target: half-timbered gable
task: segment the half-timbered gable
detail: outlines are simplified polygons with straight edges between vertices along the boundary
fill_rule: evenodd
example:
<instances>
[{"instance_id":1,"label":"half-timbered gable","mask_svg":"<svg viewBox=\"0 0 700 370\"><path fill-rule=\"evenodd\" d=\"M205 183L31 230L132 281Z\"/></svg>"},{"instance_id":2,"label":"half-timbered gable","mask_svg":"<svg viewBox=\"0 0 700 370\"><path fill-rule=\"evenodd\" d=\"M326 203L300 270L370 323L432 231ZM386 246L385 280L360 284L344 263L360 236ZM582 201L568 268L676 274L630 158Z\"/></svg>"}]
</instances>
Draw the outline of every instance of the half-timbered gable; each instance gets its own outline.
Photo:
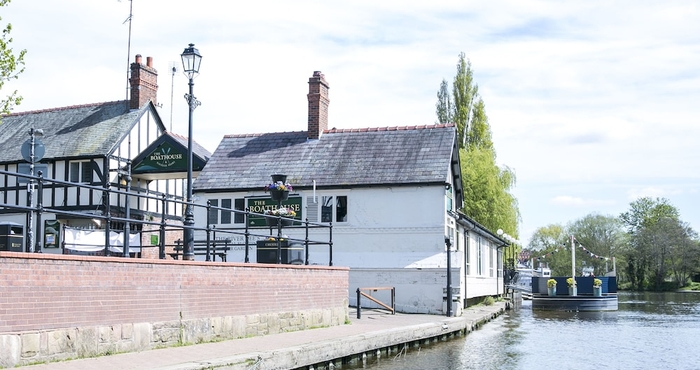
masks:
<instances>
[{"instance_id":1,"label":"half-timbered gable","mask_svg":"<svg viewBox=\"0 0 700 370\"><path fill-rule=\"evenodd\" d=\"M157 85L151 58L144 66L139 55L131 66L132 95L129 100L80 105L11 114L3 117L0 127L0 167L5 173L0 176L0 202L6 207L0 207L0 220L29 225L28 213L20 207L29 207L33 191L29 191L28 178L12 174L39 175L45 180L42 192L32 196L42 199L43 208L69 213L59 215L50 212L43 214L44 220L58 220L62 226L105 228L104 220L110 220L105 229L124 229L125 221L113 221L108 217L142 219L164 216L180 223L184 208L176 203L165 204L161 199L180 201L184 200L186 169L179 167L166 171L133 170L134 165L153 152L154 143L171 142L170 151L183 157L187 150L186 139L166 131L155 105ZM194 155L200 163L205 163L211 154L199 145L194 148ZM28 163L26 149L28 140L33 140L34 164ZM130 224L131 231L141 231L142 224ZM132 196L126 196L127 189Z\"/></svg>"}]
</instances>

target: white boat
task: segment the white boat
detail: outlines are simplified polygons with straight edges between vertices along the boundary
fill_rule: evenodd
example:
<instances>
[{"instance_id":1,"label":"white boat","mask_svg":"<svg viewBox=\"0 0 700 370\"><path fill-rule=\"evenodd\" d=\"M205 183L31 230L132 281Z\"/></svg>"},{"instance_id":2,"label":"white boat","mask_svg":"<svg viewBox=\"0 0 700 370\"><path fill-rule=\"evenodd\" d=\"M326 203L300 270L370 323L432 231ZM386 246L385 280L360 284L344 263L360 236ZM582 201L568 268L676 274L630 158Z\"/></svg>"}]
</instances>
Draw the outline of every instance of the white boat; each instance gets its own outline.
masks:
<instances>
[{"instance_id":1,"label":"white boat","mask_svg":"<svg viewBox=\"0 0 700 370\"><path fill-rule=\"evenodd\" d=\"M522 295L523 299L532 299L532 276L541 277L551 277L551 270L545 266L540 266L539 268L535 269L525 266L519 266L509 284L507 284L508 288L520 292Z\"/></svg>"}]
</instances>

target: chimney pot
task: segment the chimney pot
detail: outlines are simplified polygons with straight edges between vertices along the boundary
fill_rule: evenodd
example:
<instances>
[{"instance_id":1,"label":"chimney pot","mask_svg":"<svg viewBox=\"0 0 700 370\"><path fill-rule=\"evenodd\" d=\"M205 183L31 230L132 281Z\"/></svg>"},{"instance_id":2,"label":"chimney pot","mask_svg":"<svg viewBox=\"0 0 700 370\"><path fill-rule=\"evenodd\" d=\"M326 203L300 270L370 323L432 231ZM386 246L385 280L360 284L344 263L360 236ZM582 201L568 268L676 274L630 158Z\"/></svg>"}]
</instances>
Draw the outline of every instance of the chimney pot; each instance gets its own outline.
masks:
<instances>
[{"instance_id":1,"label":"chimney pot","mask_svg":"<svg viewBox=\"0 0 700 370\"><path fill-rule=\"evenodd\" d=\"M142 56L138 53L135 58L135 62L131 64L131 73L130 77L131 93L129 104L129 109L139 109L150 100L153 104L157 104L157 91L158 87L157 82L157 72L152 66L153 64L152 57L147 57L147 65L141 64L142 60Z\"/></svg>"},{"instance_id":2,"label":"chimney pot","mask_svg":"<svg viewBox=\"0 0 700 370\"><path fill-rule=\"evenodd\" d=\"M321 135L328 127L328 106L330 101L328 95L329 86L323 74L319 71L314 71L312 76L309 80L309 92L307 96L308 100L308 124L307 137L310 139L319 139Z\"/></svg>"}]
</instances>

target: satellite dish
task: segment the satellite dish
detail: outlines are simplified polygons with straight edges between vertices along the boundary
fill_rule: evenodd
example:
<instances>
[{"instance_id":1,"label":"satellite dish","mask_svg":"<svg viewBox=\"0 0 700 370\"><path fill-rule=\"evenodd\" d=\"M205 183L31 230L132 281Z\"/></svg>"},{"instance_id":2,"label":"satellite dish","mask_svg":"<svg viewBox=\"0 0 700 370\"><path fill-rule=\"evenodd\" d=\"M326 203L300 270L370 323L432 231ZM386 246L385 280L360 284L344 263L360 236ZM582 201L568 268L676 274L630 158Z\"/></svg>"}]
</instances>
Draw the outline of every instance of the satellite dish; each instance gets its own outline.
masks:
<instances>
[{"instance_id":1,"label":"satellite dish","mask_svg":"<svg viewBox=\"0 0 700 370\"><path fill-rule=\"evenodd\" d=\"M21 146L21 153L24 160L30 163L35 163L39 161L44 158L45 152L45 148L43 144L40 140L35 138L34 141L34 158L31 157L31 139L27 139Z\"/></svg>"}]
</instances>

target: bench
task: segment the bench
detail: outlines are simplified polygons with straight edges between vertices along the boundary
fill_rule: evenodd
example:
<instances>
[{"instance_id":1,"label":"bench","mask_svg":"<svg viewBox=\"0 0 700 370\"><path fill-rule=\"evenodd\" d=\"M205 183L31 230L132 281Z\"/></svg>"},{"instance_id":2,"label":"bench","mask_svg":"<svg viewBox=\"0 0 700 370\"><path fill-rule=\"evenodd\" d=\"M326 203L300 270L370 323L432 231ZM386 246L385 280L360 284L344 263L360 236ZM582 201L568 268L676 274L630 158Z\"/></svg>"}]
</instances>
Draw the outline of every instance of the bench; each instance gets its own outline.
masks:
<instances>
[{"instance_id":1,"label":"bench","mask_svg":"<svg viewBox=\"0 0 700 370\"><path fill-rule=\"evenodd\" d=\"M230 245L231 241L230 239L210 241L209 254L213 257L212 261L216 261L216 257L218 256L222 262L226 262L227 252L231 249ZM207 240L195 240L193 244L193 251L195 256L205 256L207 253ZM184 249L182 240L177 240L174 249L174 253L168 253L172 258L178 260L183 254L183 249Z\"/></svg>"}]
</instances>

